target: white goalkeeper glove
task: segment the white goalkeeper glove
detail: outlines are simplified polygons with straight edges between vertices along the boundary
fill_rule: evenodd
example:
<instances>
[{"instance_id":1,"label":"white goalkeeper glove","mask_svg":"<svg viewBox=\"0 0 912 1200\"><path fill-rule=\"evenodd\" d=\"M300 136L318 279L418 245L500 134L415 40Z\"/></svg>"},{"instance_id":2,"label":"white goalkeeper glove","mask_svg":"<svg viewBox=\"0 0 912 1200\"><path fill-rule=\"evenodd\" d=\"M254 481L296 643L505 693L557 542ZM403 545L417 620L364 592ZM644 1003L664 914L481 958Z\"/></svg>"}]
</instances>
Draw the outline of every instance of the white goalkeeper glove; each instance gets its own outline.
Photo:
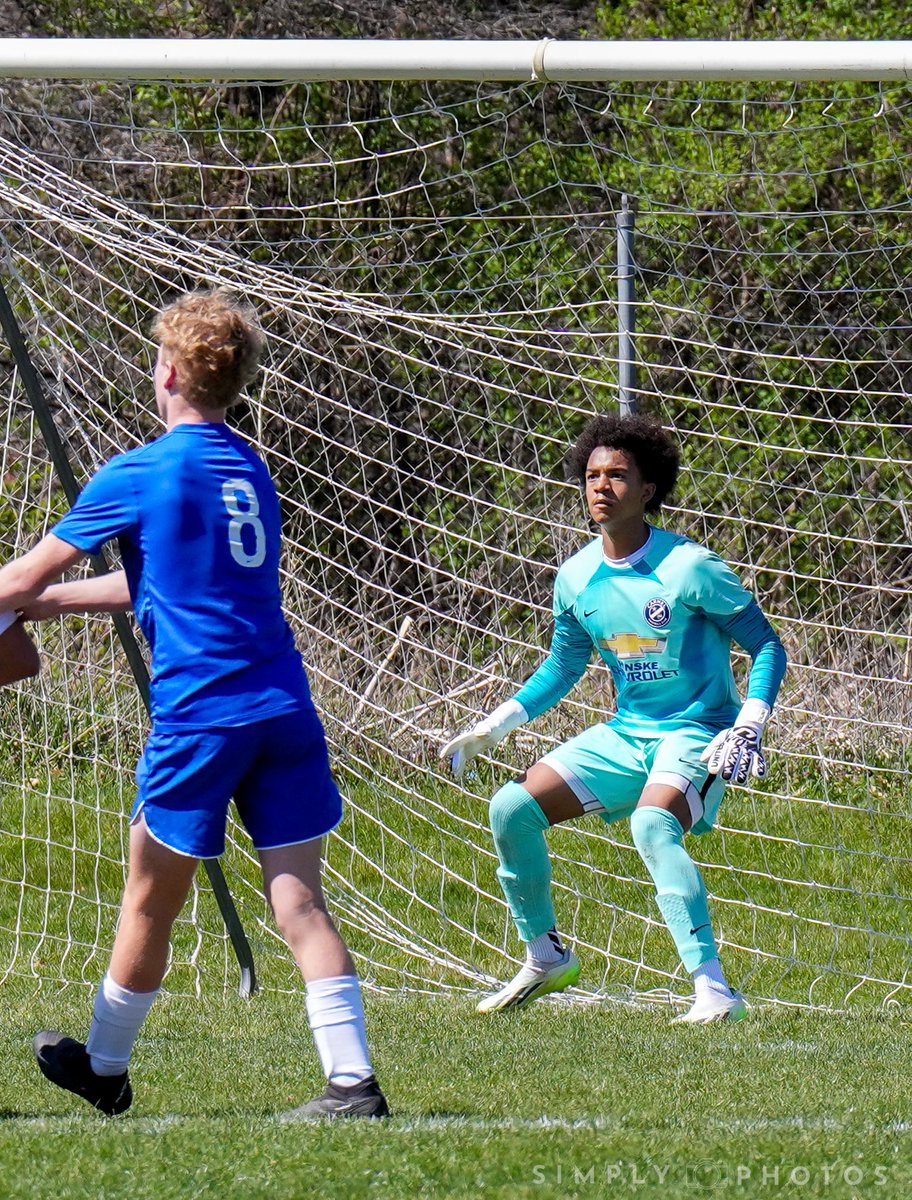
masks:
<instances>
[{"instance_id":1,"label":"white goalkeeper glove","mask_svg":"<svg viewBox=\"0 0 912 1200\"><path fill-rule=\"evenodd\" d=\"M701 754L701 761L708 762L708 773L719 775L725 780L740 785L745 784L750 776L761 779L766 774L767 766L761 743L764 728L771 711L768 705L758 699L749 699L742 706L734 726L717 734Z\"/></svg>"},{"instance_id":2,"label":"white goalkeeper glove","mask_svg":"<svg viewBox=\"0 0 912 1200\"><path fill-rule=\"evenodd\" d=\"M440 751L440 758L450 760L452 772L456 779L461 779L466 766L477 756L490 750L515 729L530 720L525 708L512 698L501 705L470 730L451 739Z\"/></svg>"}]
</instances>

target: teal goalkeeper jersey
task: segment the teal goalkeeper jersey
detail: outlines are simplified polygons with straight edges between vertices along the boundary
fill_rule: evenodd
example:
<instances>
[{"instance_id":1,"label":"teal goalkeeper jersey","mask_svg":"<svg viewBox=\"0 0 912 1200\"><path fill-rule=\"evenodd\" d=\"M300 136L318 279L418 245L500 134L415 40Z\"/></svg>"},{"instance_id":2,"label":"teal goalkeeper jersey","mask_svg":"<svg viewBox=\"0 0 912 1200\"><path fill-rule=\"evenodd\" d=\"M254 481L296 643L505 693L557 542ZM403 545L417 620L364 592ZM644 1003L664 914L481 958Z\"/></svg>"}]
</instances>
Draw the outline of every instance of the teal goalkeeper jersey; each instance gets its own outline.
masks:
<instances>
[{"instance_id":1,"label":"teal goalkeeper jersey","mask_svg":"<svg viewBox=\"0 0 912 1200\"><path fill-rule=\"evenodd\" d=\"M613 564L604 558L601 537L594 540L560 566L554 589L555 630L549 657L514 696L532 718L556 703L582 676L594 646L610 670L618 690L615 726L638 736L660 736L693 722L721 729L732 725L740 707L730 661L732 635L725 626L750 608L779 645L751 595L741 584L732 569L714 553L684 537L652 526L647 544L629 563Z\"/></svg>"}]
</instances>

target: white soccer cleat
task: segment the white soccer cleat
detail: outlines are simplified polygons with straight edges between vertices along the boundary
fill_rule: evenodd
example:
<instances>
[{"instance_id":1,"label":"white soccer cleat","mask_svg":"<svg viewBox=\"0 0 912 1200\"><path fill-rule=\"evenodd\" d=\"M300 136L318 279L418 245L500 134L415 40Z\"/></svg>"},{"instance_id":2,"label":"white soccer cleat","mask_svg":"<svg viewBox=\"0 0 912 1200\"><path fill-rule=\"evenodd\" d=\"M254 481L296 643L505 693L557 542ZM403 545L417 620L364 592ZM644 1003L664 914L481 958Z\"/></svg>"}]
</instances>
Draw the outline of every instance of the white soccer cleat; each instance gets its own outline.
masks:
<instances>
[{"instance_id":1,"label":"white soccer cleat","mask_svg":"<svg viewBox=\"0 0 912 1200\"><path fill-rule=\"evenodd\" d=\"M735 992L728 997L715 993L699 997L689 1011L675 1018L671 1024L708 1024L722 1022L736 1022L747 1016L747 1007L740 993Z\"/></svg>"},{"instance_id":2,"label":"white soccer cleat","mask_svg":"<svg viewBox=\"0 0 912 1200\"><path fill-rule=\"evenodd\" d=\"M580 972L580 963L572 951L567 950L562 959L548 966L536 966L526 963L508 984L499 991L483 999L477 1006L476 1011L483 1014L499 1012L518 1007L547 994L560 992L577 982Z\"/></svg>"}]
</instances>

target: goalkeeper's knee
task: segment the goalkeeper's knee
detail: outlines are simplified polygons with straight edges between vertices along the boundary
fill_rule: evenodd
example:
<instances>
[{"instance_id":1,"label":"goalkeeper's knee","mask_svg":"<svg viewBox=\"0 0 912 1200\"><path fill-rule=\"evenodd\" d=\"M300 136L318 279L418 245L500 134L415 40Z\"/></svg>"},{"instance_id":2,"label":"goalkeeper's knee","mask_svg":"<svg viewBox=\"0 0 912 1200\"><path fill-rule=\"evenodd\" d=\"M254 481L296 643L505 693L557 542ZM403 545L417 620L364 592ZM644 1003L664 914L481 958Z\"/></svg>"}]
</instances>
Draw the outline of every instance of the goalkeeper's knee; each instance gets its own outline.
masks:
<instances>
[{"instance_id":1,"label":"goalkeeper's knee","mask_svg":"<svg viewBox=\"0 0 912 1200\"><path fill-rule=\"evenodd\" d=\"M670 811L649 805L636 808L630 819L631 835L635 846L652 875L669 853L676 847L683 849L684 830L678 818Z\"/></svg>"},{"instance_id":2,"label":"goalkeeper's knee","mask_svg":"<svg viewBox=\"0 0 912 1200\"><path fill-rule=\"evenodd\" d=\"M692 973L702 963L716 957L715 941L709 916L706 892L700 872L683 845L684 831L674 814L659 807L646 806L635 809L630 825L633 840L656 886L656 899L684 966Z\"/></svg>"},{"instance_id":3,"label":"goalkeeper's knee","mask_svg":"<svg viewBox=\"0 0 912 1200\"><path fill-rule=\"evenodd\" d=\"M548 819L537 802L526 789L515 781L503 786L490 801L489 820L500 865L497 874L522 939L529 942L555 925L555 919L550 894L550 867L544 833L549 825Z\"/></svg>"},{"instance_id":4,"label":"goalkeeper's knee","mask_svg":"<svg viewBox=\"0 0 912 1200\"><path fill-rule=\"evenodd\" d=\"M490 801L489 810L489 821L496 845L506 844L518 837L521 841L528 833L540 833L549 827L549 822L539 804L521 784L512 781L503 786Z\"/></svg>"}]
</instances>

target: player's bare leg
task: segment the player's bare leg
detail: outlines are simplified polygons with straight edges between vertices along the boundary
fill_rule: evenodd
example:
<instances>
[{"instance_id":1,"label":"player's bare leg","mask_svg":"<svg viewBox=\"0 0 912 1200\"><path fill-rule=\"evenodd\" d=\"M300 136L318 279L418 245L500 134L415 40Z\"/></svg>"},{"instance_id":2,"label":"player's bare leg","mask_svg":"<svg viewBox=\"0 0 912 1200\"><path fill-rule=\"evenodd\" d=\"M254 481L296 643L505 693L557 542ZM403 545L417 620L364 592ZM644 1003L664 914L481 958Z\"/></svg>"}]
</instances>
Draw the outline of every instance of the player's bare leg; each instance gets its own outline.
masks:
<instances>
[{"instance_id":1,"label":"player's bare leg","mask_svg":"<svg viewBox=\"0 0 912 1200\"><path fill-rule=\"evenodd\" d=\"M154 839L141 818L131 826L128 876L108 974L122 987L135 992L150 992L160 987L166 969L172 927L185 902L200 860L177 853Z\"/></svg>"},{"instance_id":2,"label":"player's bare leg","mask_svg":"<svg viewBox=\"0 0 912 1200\"><path fill-rule=\"evenodd\" d=\"M279 930L291 949L305 982L332 976L355 975L355 968L350 955L327 910L321 882L322 860L322 838L299 844L260 851L265 895L273 911Z\"/></svg>"},{"instance_id":3,"label":"player's bare leg","mask_svg":"<svg viewBox=\"0 0 912 1200\"><path fill-rule=\"evenodd\" d=\"M550 869L544 831L548 827L583 815L583 807L565 781L549 765L538 763L516 781L503 787L492 800L490 818L500 864L497 873L521 935L526 943L526 960L518 973L501 989L480 1001L477 1011L484 1014L509 1011L542 996L562 991L576 982L580 971L579 963L572 951L564 946L557 931L550 895Z\"/></svg>"},{"instance_id":4,"label":"player's bare leg","mask_svg":"<svg viewBox=\"0 0 912 1200\"><path fill-rule=\"evenodd\" d=\"M700 873L683 844L684 834L690 829L693 817L685 794L669 784L655 782L647 785L631 819L631 831L634 842L656 886L658 904L684 965L693 974L696 997L691 1009L676 1020L682 1023L703 1024L739 1020L747 1013L743 999L729 988L721 968L708 912L706 891Z\"/></svg>"},{"instance_id":5,"label":"player's bare leg","mask_svg":"<svg viewBox=\"0 0 912 1200\"><path fill-rule=\"evenodd\" d=\"M141 819L131 827L128 877L110 966L96 996L91 1028L86 1044L51 1030L41 1031L32 1043L40 1069L52 1082L80 1096L109 1116L127 1110L133 1098L127 1070L134 1041L161 985L166 967L172 926L185 901L199 860L181 855L155 841Z\"/></svg>"},{"instance_id":6,"label":"player's bare leg","mask_svg":"<svg viewBox=\"0 0 912 1200\"><path fill-rule=\"evenodd\" d=\"M282 934L291 950L307 985L306 1003L309 1021L328 1083L324 1094L286 1115L285 1120L349 1117L386 1117L388 1106L373 1073L367 1046L360 987L353 961L326 908L321 882L322 838L302 843L260 851L265 893Z\"/></svg>"}]
</instances>

